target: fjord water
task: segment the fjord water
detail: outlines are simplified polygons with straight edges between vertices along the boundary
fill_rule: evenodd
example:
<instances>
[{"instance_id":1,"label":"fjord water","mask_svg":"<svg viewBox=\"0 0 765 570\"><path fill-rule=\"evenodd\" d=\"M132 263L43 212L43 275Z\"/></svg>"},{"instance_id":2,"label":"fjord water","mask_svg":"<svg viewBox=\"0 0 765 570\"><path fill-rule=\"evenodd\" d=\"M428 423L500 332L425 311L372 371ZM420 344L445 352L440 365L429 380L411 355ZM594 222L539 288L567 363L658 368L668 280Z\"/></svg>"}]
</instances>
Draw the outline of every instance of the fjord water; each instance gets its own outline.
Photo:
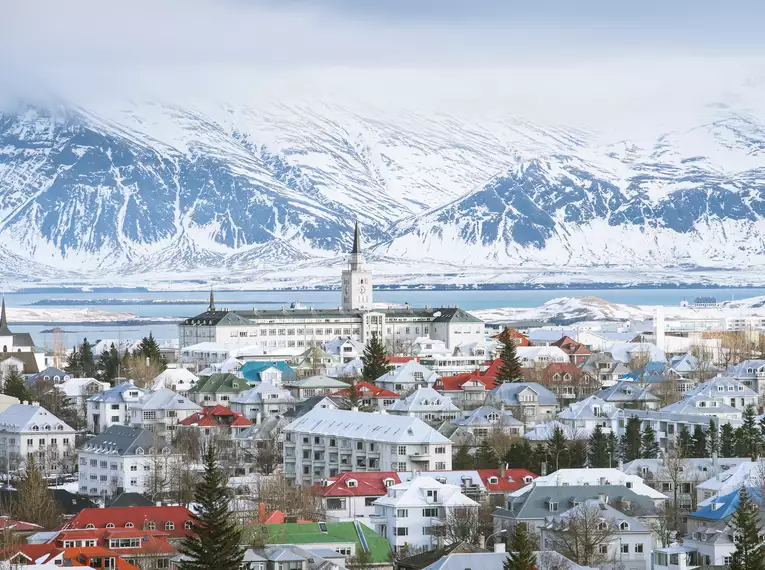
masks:
<instances>
[{"instance_id":1,"label":"fjord water","mask_svg":"<svg viewBox=\"0 0 765 570\"><path fill-rule=\"evenodd\" d=\"M58 293L41 293L27 292L6 294L6 302L9 307L34 307L41 311L49 307L52 313L61 308L88 308L119 313L132 313L145 322L139 324L121 322L89 324L67 324L63 326L65 343L70 347L86 337L92 342L99 339L135 339L152 333L160 342L177 338L177 327L174 321L205 311L208 303L208 293L204 291L166 291L68 292ZM691 300L699 296L711 296L720 301L765 295L765 288L647 289L554 289L532 290L415 290L375 291L375 301L416 306L445 306L456 305L468 310L475 310L505 307L536 307L553 298L569 296L595 296L611 302L640 305L677 305L684 299ZM254 308L276 309L296 303L317 308L337 307L340 299L339 291L217 291L215 295L216 307L242 310ZM38 346L50 347L53 341L52 334L43 332L51 328L51 324L26 324L11 321L14 332L30 332ZM50 306L38 304L51 300Z\"/></svg>"}]
</instances>

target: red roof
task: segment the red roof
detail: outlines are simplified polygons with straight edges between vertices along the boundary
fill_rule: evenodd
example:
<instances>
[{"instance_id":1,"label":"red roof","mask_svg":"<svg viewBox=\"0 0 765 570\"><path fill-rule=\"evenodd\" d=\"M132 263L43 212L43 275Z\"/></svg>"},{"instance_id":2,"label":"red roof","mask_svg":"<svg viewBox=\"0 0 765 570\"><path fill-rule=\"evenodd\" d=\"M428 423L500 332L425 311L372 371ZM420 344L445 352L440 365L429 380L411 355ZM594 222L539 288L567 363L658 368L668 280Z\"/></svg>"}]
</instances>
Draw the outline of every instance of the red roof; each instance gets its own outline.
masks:
<instances>
[{"instance_id":1,"label":"red roof","mask_svg":"<svg viewBox=\"0 0 765 570\"><path fill-rule=\"evenodd\" d=\"M583 344L576 341L570 337L564 335L562 338L551 344L551 346L556 346L568 354L573 355L573 354L586 355L592 354L592 351Z\"/></svg>"},{"instance_id":2,"label":"red roof","mask_svg":"<svg viewBox=\"0 0 765 570\"><path fill-rule=\"evenodd\" d=\"M179 422L180 425L187 426L210 427L227 427L231 426L238 427L246 427L254 424L241 414L221 405L210 408L207 408L195 413Z\"/></svg>"},{"instance_id":3,"label":"red roof","mask_svg":"<svg viewBox=\"0 0 765 570\"><path fill-rule=\"evenodd\" d=\"M44 529L39 525L32 523L15 520L7 516L0 516L0 530L4 530L8 529L17 532L34 532Z\"/></svg>"},{"instance_id":4,"label":"red roof","mask_svg":"<svg viewBox=\"0 0 765 570\"><path fill-rule=\"evenodd\" d=\"M185 523L189 521L193 523L193 515L187 508L180 506L160 506L142 507L135 506L131 507L93 508L84 509L64 525L64 530L80 529L84 531L89 524L98 529L105 529L107 524L113 524L116 529L132 528L126 524L131 523L133 529L143 529L145 523L154 522L155 529L175 538L185 536L194 530L185 528ZM172 522L174 529L165 531L166 522Z\"/></svg>"},{"instance_id":5,"label":"red roof","mask_svg":"<svg viewBox=\"0 0 765 570\"><path fill-rule=\"evenodd\" d=\"M316 493L321 496L328 497L369 496L381 497L387 494L387 488L385 484L385 479L393 479L393 484L397 484L401 482L396 472L346 472L336 477L326 479L327 486L320 484L314 487ZM348 485L349 480L356 480L355 484Z\"/></svg>"},{"instance_id":6,"label":"red roof","mask_svg":"<svg viewBox=\"0 0 765 570\"><path fill-rule=\"evenodd\" d=\"M489 365L487 369L483 371L477 370L471 373L461 373L456 375L443 377L439 378L436 382L434 388L440 391L454 391L463 390L462 386L468 381L475 380L484 384L486 390L493 390L496 386L496 379L501 363L501 359L494 359Z\"/></svg>"},{"instance_id":7,"label":"red roof","mask_svg":"<svg viewBox=\"0 0 765 570\"><path fill-rule=\"evenodd\" d=\"M389 356L388 359L389 364L404 364L410 361L414 360L419 361L419 357L409 356Z\"/></svg>"},{"instance_id":8,"label":"red roof","mask_svg":"<svg viewBox=\"0 0 765 570\"><path fill-rule=\"evenodd\" d=\"M360 382L356 384L356 388L362 398L400 398L400 395L387 389L380 388L368 382ZM345 388L330 394L330 396L337 397L347 397L351 388Z\"/></svg>"},{"instance_id":9,"label":"red roof","mask_svg":"<svg viewBox=\"0 0 765 570\"><path fill-rule=\"evenodd\" d=\"M42 563L49 562L63 552L63 549L58 548L53 544L20 544L9 548L3 554L3 559L13 559L17 557L19 553L32 562L40 561Z\"/></svg>"},{"instance_id":10,"label":"red roof","mask_svg":"<svg viewBox=\"0 0 765 570\"><path fill-rule=\"evenodd\" d=\"M544 368L540 370L532 368L525 368L522 370L524 377L527 381L531 381L540 382L544 384L555 383L563 383L567 382L564 378L567 373L570 377L569 382L575 382L579 380L582 373L581 369L571 363L550 363ZM557 373L561 377L557 380L553 379Z\"/></svg>"},{"instance_id":11,"label":"red roof","mask_svg":"<svg viewBox=\"0 0 765 570\"><path fill-rule=\"evenodd\" d=\"M489 492L513 492L525 486L530 483L523 482L525 477L537 478L537 475L525 469L504 469L504 476L500 476L500 468L494 469L479 469L477 470L485 486ZM497 477L497 483L488 483L491 477Z\"/></svg>"},{"instance_id":12,"label":"red roof","mask_svg":"<svg viewBox=\"0 0 765 570\"><path fill-rule=\"evenodd\" d=\"M507 328L491 338L501 340L508 335L515 340L518 346L529 346L530 344L528 336L520 332L516 329L512 328Z\"/></svg>"},{"instance_id":13,"label":"red roof","mask_svg":"<svg viewBox=\"0 0 765 570\"><path fill-rule=\"evenodd\" d=\"M116 570L141 570L136 566L131 564L120 558L121 553L116 552L102 547L83 547L79 548L69 548L64 551L64 558L72 563L71 566L90 566L90 560L93 558L116 558Z\"/></svg>"}]
</instances>

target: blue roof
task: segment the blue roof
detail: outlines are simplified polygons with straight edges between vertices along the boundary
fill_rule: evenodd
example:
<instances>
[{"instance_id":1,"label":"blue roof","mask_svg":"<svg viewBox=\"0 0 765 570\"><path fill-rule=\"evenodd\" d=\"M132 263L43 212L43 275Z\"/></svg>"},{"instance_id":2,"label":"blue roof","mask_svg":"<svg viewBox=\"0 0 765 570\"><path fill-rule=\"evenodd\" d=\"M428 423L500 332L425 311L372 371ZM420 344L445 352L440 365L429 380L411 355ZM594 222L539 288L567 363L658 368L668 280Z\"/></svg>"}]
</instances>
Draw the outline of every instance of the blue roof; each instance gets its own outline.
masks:
<instances>
[{"instance_id":1,"label":"blue roof","mask_svg":"<svg viewBox=\"0 0 765 570\"><path fill-rule=\"evenodd\" d=\"M660 362L650 361L643 367L636 368L624 377L639 381L651 383L652 382L663 382L665 378L666 363Z\"/></svg>"},{"instance_id":2,"label":"blue roof","mask_svg":"<svg viewBox=\"0 0 765 570\"><path fill-rule=\"evenodd\" d=\"M295 374L293 369L284 361L269 361L267 362L248 362L243 365L240 372L243 378L249 382L258 382L262 381L260 374L264 371L270 368L276 368L282 372L282 381L290 381L295 380Z\"/></svg>"},{"instance_id":3,"label":"blue roof","mask_svg":"<svg viewBox=\"0 0 765 570\"><path fill-rule=\"evenodd\" d=\"M723 520L733 515L739 503L739 497L740 489L737 490L721 497L717 497L710 500L708 504L694 512L689 516L711 520ZM762 504L762 501L759 489L755 488L747 487L748 492L758 504Z\"/></svg>"}]
</instances>

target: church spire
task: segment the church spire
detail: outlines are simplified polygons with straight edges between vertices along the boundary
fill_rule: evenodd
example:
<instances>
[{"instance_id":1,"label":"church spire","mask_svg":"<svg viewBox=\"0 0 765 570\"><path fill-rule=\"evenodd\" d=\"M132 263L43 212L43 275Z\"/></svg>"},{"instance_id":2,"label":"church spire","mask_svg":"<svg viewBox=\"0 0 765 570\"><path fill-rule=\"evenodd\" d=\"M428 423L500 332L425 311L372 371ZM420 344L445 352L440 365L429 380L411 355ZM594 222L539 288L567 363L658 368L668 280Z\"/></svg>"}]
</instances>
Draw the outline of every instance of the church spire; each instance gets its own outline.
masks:
<instances>
[{"instance_id":1,"label":"church spire","mask_svg":"<svg viewBox=\"0 0 765 570\"><path fill-rule=\"evenodd\" d=\"M210 291L208 311L213 312L211 311L215 311L214 294L213 288L211 287Z\"/></svg>"},{"instance_id":2,"label":"church spire","mask_svg":"<svg viewBox=\"0 0 765 570\"><path fill-rule=\"evenodd\" d=\"M5 300L3 295L2 299L2 303L0 311L0 335L7 335L11 334L11 333L8 327L7 321Z\"/></svg>"},{"instance_id":3,"label":"church spire","mask_svg":"<svg viewBox=\"0 0 765 570\"><path fill-rule=\"evenodd\" d=\"M361 254L361 246L359 228L358 221L356 221L354 233L353 247L351 253L352 254Z\"/></svg>"}]
</instances>

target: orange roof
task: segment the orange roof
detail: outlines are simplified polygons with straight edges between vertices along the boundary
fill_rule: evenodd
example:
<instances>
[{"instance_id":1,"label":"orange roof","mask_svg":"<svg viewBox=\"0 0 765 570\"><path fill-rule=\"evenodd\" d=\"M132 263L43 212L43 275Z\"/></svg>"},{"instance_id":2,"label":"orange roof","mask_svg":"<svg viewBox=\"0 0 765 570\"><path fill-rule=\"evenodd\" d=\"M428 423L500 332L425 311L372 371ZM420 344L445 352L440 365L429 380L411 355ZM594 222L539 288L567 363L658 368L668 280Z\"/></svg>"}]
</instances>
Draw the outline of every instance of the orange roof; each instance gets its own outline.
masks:
<instances>
[{"instance_id":1,"label":"orange roof","mask_svg":"<svg viewBox=\"0 0 765 570\"><path fill-rule=\"evenodd\" d=\"M391 364L404 364L412 360L419 361L419 357L409 356L390 356L387 361Z\"/></svg>"},{"instance_id":2,"label":"orange roof","mask_svg":"<svg viewBox=\"0 0 765 570\"><path fill-rule=\"evenodd\" d=\"M347 472L335 477L326 479L328 485L318 485L313 488L319 496L330 497L369 496L380 497L386 495L387 491L384 481L386 479L393 479L395 485L401 482L396 472ZM357 483L353 486L348 486L348 481L352 479Z\"/></svg>"},{"instance_id":3,"label":"orange roof","mask_svg":"<svg viewBox=\"0 0 765 570\"><path fill-rule=\"evenodd\" d=\"M13 558L19 553L31 561L44 563L54 558L63 552L63 549L58 548L53 544L49 543L47 544L21 544L10 548L3 553L3 559L8 559Z\"/></svg>"},{"instance_id":4,"label":"orange roof","mask_svg":"<svg viewBox=\"0 0 765 570\"><path fill-rule=\"evenodd\" d=\"M455 391L462 390L463 385L470 381L476 381L482 383L485 387L486 390L490 390L497 386L494 378L488 378L480 376L480 373L476 372L477 373L464 373L453 376L442 377L436 380L434 387L437 391Z\"/></svg>"},{"instance_id":5,"label":"orange roof","mask_svg":"<svg viewBox=\"0 0 765 570\"><path fill-rule=\"evenodd\" d=\"M399 398L401 395L386 389L380 388L368 382L360 382L356 384L356 389L362 397L381 398ZM344 388L329 395L331 396L336 397L345 397L349 395L350 388Z\"/></svg>"},{"instance_id":6,"label":"orange roof","mask_svg":"<svg viewBox=\"0 0 765 570\"><path fill-rule=\"evenodd\" d=\"M530 344L528 336L513 328L506 328L501 332L491 337L497 339L501 341L508 335L517 341L517 345L522 346L529 346Z\"/></svg>"},{"instance_id":7,"label":"orange roof","mask_svg":"<svg viewBox=\"0 0 765 570\"><path fill-rule=\"evenodd\" d=\"M38 531L44 528L36 524L13 519L7 516L0 516L0 530L10 529L16 532Z\"/></svg>"},{"instance_id":8,"label":"orange roof","mask_svg":"<svg viewBox=\"0 0 765 570\"><path fill-rule=\"evenodd\" d=\"M193 532L193 529L185 529L185 523L190 520L193 524L194 519L192 514L187 508L180 506L160 506L142 507L135 506L131 507L87 508L81 511L64 526L64 530L79 529L84 531L89 524L98 529L105 529L107 524L114 524L115 529L125 529L128 523L132 523L132 528L143 529L144 523L154 522L157 529L162 530L172 537L181 537ZM164 531L165 522L172 522L175 529Z\"/></svg>"},{"instance_id":9,"label":"orange roof","mask_svg":"<svg viewBox=\"0 0 765 570\"><path fill-rule=\"evenodd\" d=\"M119 554L111 550L101 547L83 547L79 548L69 548L64 550L64 558L71 562L71 566L89 566L89 561L93 558L97 557L106 558L116 558L116 570L140 570L137 566L130 564L121 558Z\"/></svg>"}]
</instances>

